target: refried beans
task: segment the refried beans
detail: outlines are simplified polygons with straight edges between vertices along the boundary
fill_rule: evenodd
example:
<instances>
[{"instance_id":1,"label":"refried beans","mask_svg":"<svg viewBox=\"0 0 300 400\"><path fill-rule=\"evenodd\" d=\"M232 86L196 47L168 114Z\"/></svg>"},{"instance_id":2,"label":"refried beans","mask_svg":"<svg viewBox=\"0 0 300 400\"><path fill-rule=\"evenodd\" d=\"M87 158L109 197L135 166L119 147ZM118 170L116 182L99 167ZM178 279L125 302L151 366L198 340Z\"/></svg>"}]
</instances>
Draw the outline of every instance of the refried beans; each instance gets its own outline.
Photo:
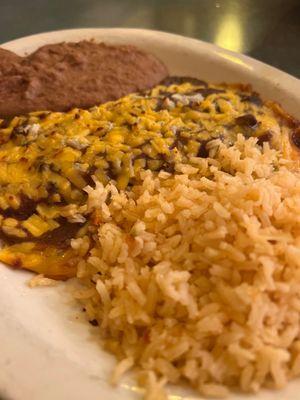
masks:
<instances>
[{"instance_id":1,"label":"refried beans","mask_svg":"<svg viewBox=\"0 0 300 400\"><path fill-rule=\"evenodd\" d=\"M6 118L38 110L65 111L75 107L85 108L109 101L117 99L132 92L139 91L151 88L167 77L168 73L164 64L152 55L144 52L131 45L123 45L113 46L102 43L97 43L90 41L82 41L77 43L63 43L46 45L25 57L19 56L7 50L0 48L0 118Z\"/></svg>"}]
</instances>

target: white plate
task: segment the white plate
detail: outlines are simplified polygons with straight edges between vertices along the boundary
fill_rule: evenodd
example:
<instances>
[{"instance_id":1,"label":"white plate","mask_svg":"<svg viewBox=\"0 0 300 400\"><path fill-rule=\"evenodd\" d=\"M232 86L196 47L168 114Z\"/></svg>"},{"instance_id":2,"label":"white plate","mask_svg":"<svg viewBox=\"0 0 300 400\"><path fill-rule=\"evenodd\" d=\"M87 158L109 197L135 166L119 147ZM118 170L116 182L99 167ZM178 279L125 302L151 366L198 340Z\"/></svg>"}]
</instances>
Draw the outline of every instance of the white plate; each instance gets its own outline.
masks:
<instances>
[{"instance_id":1,"label":"white plate","mask_svg":"<svg viewBox=\"0 0 300 400\"><path fill-rule=\"evenodd\" d=\"M64 290L65 284L61 283L59 287L30 289L25 285L31 276L28 272L12 270L0 265L0 397L4 399L19 400L81 400L85 398L92 400L130 400L139 398L137 389L128 377L118 388L113 388L106 382L114 362L113 357L102 351L93 334L93 328L75 316L78 310ZM300 81L292 76L245 56L230 52L200 41L160 32L131 29L77 29L38 34L6 43L3 47L22 55L48 43L89 39L114 43L126 43L133 44L158 56L168 67L172 74L192 76L211 81L239 82L251 84L264 98L278 101L293 115L300 118ZM229 398L236 400L246 399L251 400L299 400L300 381L292 381L285 390L278 392L263 391L258 396L245 396L237 394ZM171 400L198 398L196 394L181 388L171 388Z\"/></svg>"}]
</instances>

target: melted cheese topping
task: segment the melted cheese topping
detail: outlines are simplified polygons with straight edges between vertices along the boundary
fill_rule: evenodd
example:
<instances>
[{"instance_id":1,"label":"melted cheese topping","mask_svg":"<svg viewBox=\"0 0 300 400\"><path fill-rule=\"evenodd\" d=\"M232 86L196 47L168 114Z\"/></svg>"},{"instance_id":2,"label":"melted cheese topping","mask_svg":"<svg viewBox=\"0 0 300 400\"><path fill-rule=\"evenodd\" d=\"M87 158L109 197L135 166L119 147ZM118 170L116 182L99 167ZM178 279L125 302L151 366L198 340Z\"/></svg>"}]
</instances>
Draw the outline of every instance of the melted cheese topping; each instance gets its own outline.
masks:
<instances>
[{"instance_id":1,"label":"melted cheese topping","mask_svg":"<svg viewBox=\"0 0 300 400\"><path fill-rule=\"evenodd\" d=\"M235 141L238 134L258 137L258 147L267 142L288 154L290 150L288 135L289 129L269 106L263 104L258 96L228 86L187 83L178 85L158 86L142 95L132 94L114 102L110 102L88 110L75 109L66 113L35 112L23 117L16 117L9 122L3 120L0 126L0 229L5 237L22 243L9 246L0 252L0 259L16 267L23 267L54 277L71 277L75 270L71 250L66 241L61 245L49 243L49 235L54 235L66 223L78 225L78 236L88 225L85 187L97 180L105 184L114 179L119 189L129 189L134 185L136 173L142 169L175 172L177 163L189 163L192 157L207 157L209 153L209 142L220 137L229 147Z\"/></svg>"}]
</instances>

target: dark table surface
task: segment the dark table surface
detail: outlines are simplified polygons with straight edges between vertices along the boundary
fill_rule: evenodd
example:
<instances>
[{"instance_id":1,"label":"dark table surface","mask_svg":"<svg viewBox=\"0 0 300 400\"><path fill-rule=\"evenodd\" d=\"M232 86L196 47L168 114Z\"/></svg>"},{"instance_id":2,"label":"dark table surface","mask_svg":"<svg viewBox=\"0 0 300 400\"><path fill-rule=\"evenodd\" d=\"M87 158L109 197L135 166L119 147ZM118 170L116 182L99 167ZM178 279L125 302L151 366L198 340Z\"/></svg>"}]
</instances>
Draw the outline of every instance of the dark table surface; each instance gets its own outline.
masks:
<instances>
[{"instance_id":1,"label":"dark table surface","mask_svg":"<svg viewBox=\"0 0 300 400\"><path fill-rule=\"evenodd\" d=\"M217 44L222 47L249 55L265 62L296 76L300 78L300 0L123 0L0 0L0 43L23 36L44 31L80 27L135 27L162 30L197 38Z\"/></svg>"}]
</instances>

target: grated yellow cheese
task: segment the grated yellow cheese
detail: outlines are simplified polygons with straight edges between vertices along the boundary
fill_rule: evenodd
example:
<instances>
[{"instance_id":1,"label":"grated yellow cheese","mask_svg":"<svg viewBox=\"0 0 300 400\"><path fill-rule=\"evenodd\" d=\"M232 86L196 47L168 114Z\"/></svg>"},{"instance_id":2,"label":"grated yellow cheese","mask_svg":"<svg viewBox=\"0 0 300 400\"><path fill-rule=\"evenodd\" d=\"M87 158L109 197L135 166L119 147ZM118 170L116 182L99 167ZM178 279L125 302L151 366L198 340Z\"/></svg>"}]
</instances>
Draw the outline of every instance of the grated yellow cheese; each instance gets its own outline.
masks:
<instances>
[{"instance_id":1,"label":"grated yellow cheese","mask_svg":"<svg viewBox=\"0 0 300 400\"><path fill-rule=\"evenodd\" d=\"M143 95L131 94L117 101L107 103L88 110L74 109L67 113L51 112L34 112L26 116L16 117L2 129L0 119L0 229L7 238L20 240L27 243L16 244L0 251L0 259L12 265L17 258L21 266L48 275L55 270L52 276L70 275L70 271L59 274L53 266L57 257L55 246L45 246L54 253L51 262L32 240L47 244L47 236L67 222L78 224L78 231L85 222L84 207L86 200L85 186L93 184L92 175L104 184L114 179L119 189L130 188L134 183L135 176L140 169L174 172L176 163L189 163L193 157L207 157L209 152L209 141L220 137L230 147L239 133L260 138L261 142L266 141L290 154L288 135L289 131L273 109L257 100L253 101L253 94L242 89L219 85L194 84L187 82L179 85L158 86ZM57 264L64 270L66 262ZM65 252L72 252L67 245ZM68 253L67 262L73 257ZM52 265L48 272L46 265ZM286 135L281 135L286 128Z\"/></svg>"}]
</instances>

